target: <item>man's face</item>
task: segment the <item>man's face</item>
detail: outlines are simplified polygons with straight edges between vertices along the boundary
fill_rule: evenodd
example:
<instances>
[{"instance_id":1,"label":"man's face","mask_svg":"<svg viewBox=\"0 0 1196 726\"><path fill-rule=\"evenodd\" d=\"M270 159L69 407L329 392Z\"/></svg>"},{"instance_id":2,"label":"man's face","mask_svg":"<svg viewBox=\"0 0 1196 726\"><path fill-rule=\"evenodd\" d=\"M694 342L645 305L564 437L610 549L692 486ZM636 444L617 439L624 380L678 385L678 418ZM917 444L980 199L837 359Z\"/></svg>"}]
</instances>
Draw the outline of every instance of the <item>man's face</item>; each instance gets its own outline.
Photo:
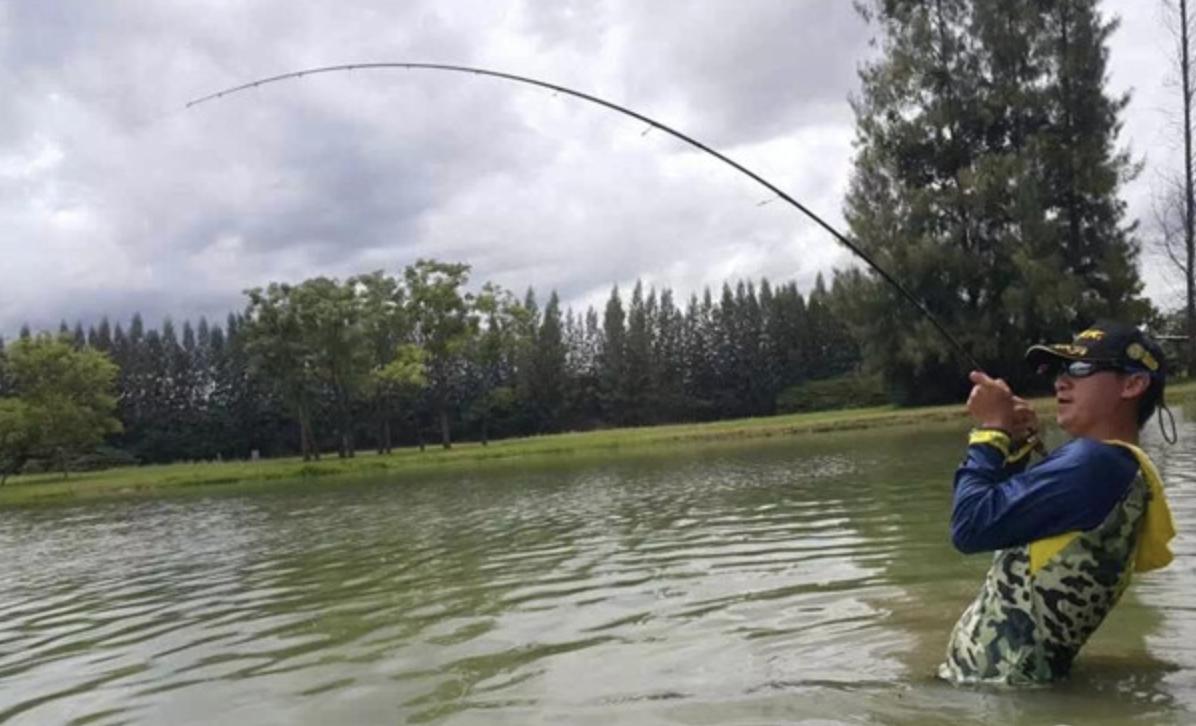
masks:
<instances>
[{"instance_id":1,"label":"man's face","mask_svg":"<svg viewBox=\"0 0 1196 726\"><path fill-rule=\"evenodd\" d=\"M1095 430L1101 430L1114 416L1123 415L1122 401L1140 395L1143 382L1135 379L1146 378L1140 374L1130 375L1113 371L1101 371L1081 378L1075 378L1064 373L1058 376L1055 382L1055 390L1058 407L1056 420L1061 429L1073 436L1085 436Z\"/></svg>"}]
</instances>

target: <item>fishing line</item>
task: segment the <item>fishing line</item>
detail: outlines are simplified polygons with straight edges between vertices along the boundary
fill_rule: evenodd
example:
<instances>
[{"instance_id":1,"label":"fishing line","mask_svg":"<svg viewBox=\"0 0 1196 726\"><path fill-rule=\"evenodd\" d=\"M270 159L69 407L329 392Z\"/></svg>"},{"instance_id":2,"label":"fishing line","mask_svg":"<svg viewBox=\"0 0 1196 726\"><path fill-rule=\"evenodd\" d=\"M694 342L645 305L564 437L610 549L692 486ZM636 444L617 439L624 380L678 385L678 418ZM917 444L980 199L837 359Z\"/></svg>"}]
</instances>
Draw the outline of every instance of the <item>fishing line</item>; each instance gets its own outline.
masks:
<instances>
[{"instance_id":1,"label":"fishing line","mask_svg":"<svg viewBox=\"0 0 1196 726\"><path fill-rule=\"evenodd\" d=\"M791 205L820 226L846 247L895 289L929 321L938 332L956 351L963 360L977 370L984 369L975 358L915 296L850 239L804 205L758 174L703 143L661 122L626 107L591 94L560 85L515 74L475 67L447 64L408 62L373 62L326 66L300 70L263 78L229 88L192 100L185 105L185 110L239 92L286 80L319 74L359 70L375 70L392 69L446 71L498 78L539 87L578 98L604 107L648 124L649 128L656 128L712 156L754 180Z\"/></svg>"}]
</instances>

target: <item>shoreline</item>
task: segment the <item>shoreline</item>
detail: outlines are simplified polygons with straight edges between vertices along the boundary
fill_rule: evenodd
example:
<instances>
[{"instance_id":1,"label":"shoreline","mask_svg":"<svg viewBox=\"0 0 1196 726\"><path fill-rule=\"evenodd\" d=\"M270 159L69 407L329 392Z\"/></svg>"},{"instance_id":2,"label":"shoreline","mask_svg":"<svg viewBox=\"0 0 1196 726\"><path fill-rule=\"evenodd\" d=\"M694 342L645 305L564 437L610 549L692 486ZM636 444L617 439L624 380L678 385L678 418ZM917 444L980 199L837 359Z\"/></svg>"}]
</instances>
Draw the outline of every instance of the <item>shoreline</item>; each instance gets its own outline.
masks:
<instances>
[{"instance_id":1,"label":"shoreline","mask_svg":"<svg viewBox=\"0 0 1196 726\"><path fill-rule=\"evenodd\" d=\"M162 464L76 473L64 481L58 474L24 475L12 478L0 491L0 506L167 494L200 488L248 485L281 485L286 481L418 473L506 461L535 460L580 454L594 454L726 441L798 436L928 424L966 423L966 413L961 403L943 406L904 408L891 406L780 415L771 417L564 433L493 441L486 447L477 442L459 442L446 451L437 444L420 453L417 447L400 448L387 456L364 450L351 460L325 455L318 461L305 462L299 457L260 460ZM1196 381L1170 387L1168 396L1175 406L1196 395ZM1041 416L1047 420L1054 410L1053 398L1033 399L1032 403Z\"/></svg>"}]
</instances>

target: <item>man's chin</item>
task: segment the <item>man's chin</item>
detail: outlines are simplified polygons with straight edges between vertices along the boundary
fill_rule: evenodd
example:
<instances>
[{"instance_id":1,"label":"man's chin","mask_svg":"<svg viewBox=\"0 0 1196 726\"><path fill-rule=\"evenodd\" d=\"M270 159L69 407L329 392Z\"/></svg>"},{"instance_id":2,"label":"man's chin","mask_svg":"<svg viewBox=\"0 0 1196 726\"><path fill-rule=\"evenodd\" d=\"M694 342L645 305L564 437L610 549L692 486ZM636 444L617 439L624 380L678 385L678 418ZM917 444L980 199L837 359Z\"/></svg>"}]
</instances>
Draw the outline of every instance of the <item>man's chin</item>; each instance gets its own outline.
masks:
<instances>
[{"instance_id":1,"label":"man's chin","mask_svg":"<svg viewBox=\"0 0 1196 726\"><path fill-rule=\"evenodd\" d=\"M1058 427L1066 433L1072 436L1075 436L1072 426L1074 423L1069 416L1067 416L1061 413L1058 413L1055 420Z\"/></svg>"}]
</instances>

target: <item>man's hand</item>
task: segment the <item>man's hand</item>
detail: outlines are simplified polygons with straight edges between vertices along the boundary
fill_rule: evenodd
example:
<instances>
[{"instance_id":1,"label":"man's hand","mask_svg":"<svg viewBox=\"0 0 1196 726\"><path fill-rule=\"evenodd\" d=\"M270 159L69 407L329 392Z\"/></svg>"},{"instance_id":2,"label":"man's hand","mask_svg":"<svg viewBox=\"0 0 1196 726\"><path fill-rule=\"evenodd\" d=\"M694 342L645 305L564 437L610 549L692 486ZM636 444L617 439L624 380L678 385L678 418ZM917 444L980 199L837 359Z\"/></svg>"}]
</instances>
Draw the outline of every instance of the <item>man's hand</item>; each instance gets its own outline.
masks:
<instances>
[{"instance_id":1,"label":"man's hand","mask_svg":"<svg viewBox=\"0 0 1196 726\"><path fill-rule=\"evenodd\" d=\"M1014 417L1010 433L1014 443L1023 442L1031 436L1036 435L1039 430L1039 422L1037 413L1028 402L1018 396L1012 396Z\"/></svg>"},{"instance_id":2,"label":"man's hand","mask_svg":"<svg viewBox=\"0 0 1196 726\"><path fill-rule=\"evenodd\" d=\"M981 427L1001 429L1013 435L1017 422L1017 415L1015 411L1015 398L1005 380L991 378L981 371L972 371L968 377L974 385L967 402L967 411Z\"/></svg>"}]
</instances>

